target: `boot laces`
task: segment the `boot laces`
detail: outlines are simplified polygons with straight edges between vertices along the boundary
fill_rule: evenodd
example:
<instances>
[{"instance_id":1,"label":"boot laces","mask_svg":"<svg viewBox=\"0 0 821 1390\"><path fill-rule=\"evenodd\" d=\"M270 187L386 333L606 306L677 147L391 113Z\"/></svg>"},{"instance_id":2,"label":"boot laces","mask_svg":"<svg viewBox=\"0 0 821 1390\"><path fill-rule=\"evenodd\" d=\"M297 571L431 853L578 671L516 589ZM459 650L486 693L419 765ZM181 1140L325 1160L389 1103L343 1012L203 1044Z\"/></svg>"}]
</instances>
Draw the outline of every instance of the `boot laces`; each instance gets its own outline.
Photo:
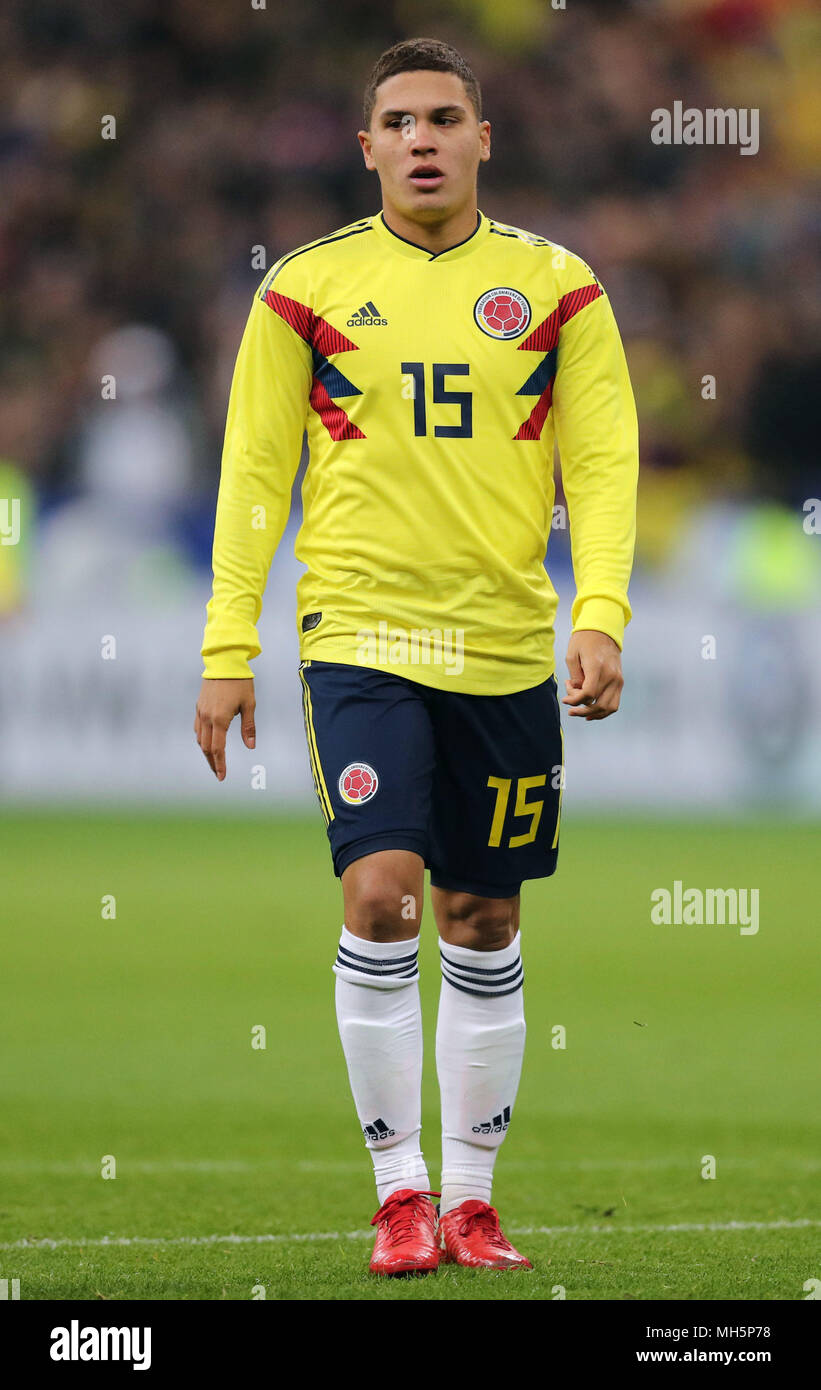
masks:
<instances>
[{"instance_id":1,"label":"boot laces","mask_svg":"<svg viewBox=\"0 0 821 1390\"><path fill-rule=\"evenodd\" d=\"M372 1225L385 1221L388 1239L392 1246L411 1237L424 1210L421 1204L425 1200L425 1207L430 1208L430 1204L424 1199L441 1196L439 1192L427 1192L411 1190L401 1190L391 1194L382 1205L371 1220Z\"/></svg>"},{"instance_id":2,"label":"boot laces","mask_svg":"<svg viewBox=\"0 0 821 1390\"><path fill-rule=\"evenodd\" d=\"M458 1227L459 1235L465 1238L469 1237L475 1230L480 1232L489 1244L501 1250L511 1249L510 1244L501 1232L498 1212L488 1204L476 1201L466 1203L464 1216Z\"/></svg>"}]
</instances>

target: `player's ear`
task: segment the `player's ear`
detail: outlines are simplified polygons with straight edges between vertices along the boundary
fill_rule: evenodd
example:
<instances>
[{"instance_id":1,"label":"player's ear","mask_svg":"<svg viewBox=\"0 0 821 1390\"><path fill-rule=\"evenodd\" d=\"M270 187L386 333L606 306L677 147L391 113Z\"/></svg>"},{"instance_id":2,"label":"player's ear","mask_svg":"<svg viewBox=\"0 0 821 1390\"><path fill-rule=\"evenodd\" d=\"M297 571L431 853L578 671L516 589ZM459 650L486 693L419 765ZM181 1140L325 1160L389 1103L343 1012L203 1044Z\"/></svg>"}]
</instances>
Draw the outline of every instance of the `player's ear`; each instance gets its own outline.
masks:
<instances>
[{"instance_id":1,"label":"player's ear","mask_svg":"<svg viewBox=\"0 0 821 1390\"><path fill-rule=\"evenodd\" d=\"M375 169L375 165L373 160L370 135L368 131L364 130L357 131L357 136L363 152L366 168L371 169Z\"/></svg>"},{"instance_id":2,"label":"player's ear","mask_svg":"<svg viewBox=\"0 0 821 1390\"><path fill-rule=\"evenodd\" d=\"M480 138L480 160L487 161L490 157L490 143L491 127L489 121L482 121L479 126Z\"/></svg>"}]
</instances>

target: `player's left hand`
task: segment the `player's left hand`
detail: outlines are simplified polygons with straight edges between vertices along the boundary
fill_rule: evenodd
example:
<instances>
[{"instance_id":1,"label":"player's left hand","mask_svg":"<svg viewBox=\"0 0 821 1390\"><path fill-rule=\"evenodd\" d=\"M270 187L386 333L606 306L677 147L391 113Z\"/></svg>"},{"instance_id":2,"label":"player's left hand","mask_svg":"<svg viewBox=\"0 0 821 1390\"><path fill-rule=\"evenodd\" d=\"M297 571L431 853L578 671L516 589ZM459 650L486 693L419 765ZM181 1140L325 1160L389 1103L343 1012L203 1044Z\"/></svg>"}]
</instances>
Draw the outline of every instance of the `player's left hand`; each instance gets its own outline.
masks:
<instances>
[{"instance_id":1,"label":"player's left hand","mask_svg":"<svg viewBox=\"0 0 821 1390\"><path fill-rule=\"evenodd\" d=\"M604 719L618 709L624 681L622 670L620 649L614 640L604 633L593 630L580 630L571 635L566 658L570 676L565 682L567 694L562 700L563 704L578 707L569 709L570 716L583 717L588 721Z\"/></svg>"}]
</instances>

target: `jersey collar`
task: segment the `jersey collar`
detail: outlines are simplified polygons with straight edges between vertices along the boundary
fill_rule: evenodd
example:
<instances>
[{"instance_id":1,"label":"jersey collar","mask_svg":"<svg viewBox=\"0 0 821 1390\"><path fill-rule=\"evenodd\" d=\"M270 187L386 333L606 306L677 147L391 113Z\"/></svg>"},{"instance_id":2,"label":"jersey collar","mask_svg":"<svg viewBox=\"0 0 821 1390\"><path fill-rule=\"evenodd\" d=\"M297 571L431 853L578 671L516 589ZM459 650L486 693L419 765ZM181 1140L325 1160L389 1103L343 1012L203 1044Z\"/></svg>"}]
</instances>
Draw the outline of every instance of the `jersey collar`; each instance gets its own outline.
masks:
<instances>
[{"instance_id":1,"label":"jersey collar","mask_svg":"<svg viewBox=\"0 0 821 1390\"><path fill-rule=\"evenodd\" d=\"M454 260L471 253L484 242L489 233L490 223L488 218L478 209L476 229L462 241L438 253L434 253L398 235L386 223L382 211L373 217L372 224L374 230L381 241L395 252L410 259L437 263Z\"/></svg>"}]
</instances>

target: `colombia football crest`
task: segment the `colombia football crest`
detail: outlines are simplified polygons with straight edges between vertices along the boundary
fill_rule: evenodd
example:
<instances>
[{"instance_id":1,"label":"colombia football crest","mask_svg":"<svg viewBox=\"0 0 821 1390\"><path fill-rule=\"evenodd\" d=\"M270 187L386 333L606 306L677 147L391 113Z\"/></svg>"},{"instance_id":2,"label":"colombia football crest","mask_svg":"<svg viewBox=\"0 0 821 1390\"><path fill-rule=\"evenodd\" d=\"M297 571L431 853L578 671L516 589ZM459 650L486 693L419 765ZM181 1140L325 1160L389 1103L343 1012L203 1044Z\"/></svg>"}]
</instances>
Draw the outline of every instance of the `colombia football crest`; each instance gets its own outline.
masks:
<instances>
[{"instance_id":1,"label":"colombia football crest","mask_svg":"<svg viewBox=\"0 0 821 1390\"><path fill-rule=\"evenodd\" d=\"M352 805L360 805L369 800L375 795L378 788L378 777L376 771L368 764L361 762L355 762L348 765L341 774L338 781L338 788L340 795L345 802Z\"/></svg>"},{"instance_id":2,"label":"colombia football crest","mask_svg":"<svg viewBox=\"0 0 821 1390\"><path fill-rule=\"evenodd\" d=\"M474 309L475 321L482 331L494 338L504 340L515 338L526 330L531 320L531 307L526 297L519 292L508 287L497 287L486 292L477 299Z\"/></svg>"}]
</instances>

